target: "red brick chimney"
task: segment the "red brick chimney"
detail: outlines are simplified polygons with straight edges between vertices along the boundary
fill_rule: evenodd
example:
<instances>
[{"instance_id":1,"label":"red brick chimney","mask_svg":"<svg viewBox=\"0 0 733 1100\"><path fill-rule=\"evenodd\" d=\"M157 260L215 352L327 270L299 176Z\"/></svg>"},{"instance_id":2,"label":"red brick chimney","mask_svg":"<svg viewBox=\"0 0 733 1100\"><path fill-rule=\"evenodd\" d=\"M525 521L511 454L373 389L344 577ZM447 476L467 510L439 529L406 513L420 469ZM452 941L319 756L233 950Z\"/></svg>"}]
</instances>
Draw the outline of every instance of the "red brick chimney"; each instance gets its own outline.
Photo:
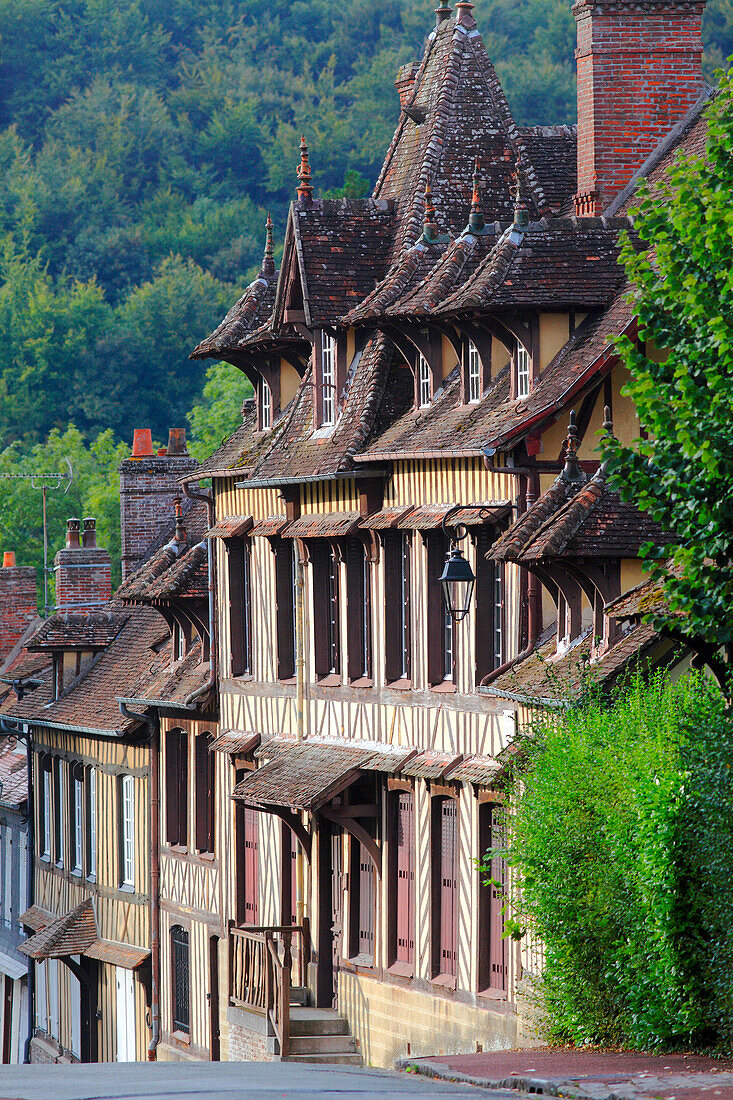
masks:
<instances>
[{"instance_id":1,"label":"red brick chimney","mask_svg":"<svg viewBox=\"0 0 733 1100\"><path fill-rule=\"evenodd\" d=\"M416 61L412 61L401 66L397 74L395 84L400 100L400 106L404 107L409 100L412 93L417 72L420 64ZM450 17L450 9L447 9Z\"/></svg>"},{"instance_id":2,"label":"red brick chimney","mask_svg":"<svg viewBox=\"0 0 733 1100\"><path fill-rule=\"evenodd\" d=\"M668 132L696 102L703 91L701 21L705 0L634 0L577 0L572 9L577 22L578 185L575 203L577 215L599 215Z\"/></svg>"},{"instance_id":3,"label":"red brick chimney","mask_svg":"<svg viewBox=\"0 0 733 1100\"><path fill-rule=\"evenodd\" d=\"M188 454L185 429L170 429L168 447L154 454L150 429L135 429L131 457L120 464L121 534L122 580L126 579L138 566L153 542L169 524L174 510L174 500L182 494L179 479L196 470L198 463Z\"/></svg>"},{"instance_id":4,"label":"red brick chimney","mask_svg":"<svg viewBox=\"0 0 733 1100\"><path fill-rule=\"evenodd\" d=\"M66 546L56 554L54 561L56 586L56 609L80 612L100 607L111 598L111 563L108 551L97 546L96 533L96 519L85 518L82 525L78 518L70 518L67 523Z\"/></svg>"},{"instance_id":5,"label":"red brick chimney","mask_svg":"<svg viewBox=\"0 0 733 1100\"><path fill-rule=\"evenodd\" d=\"M37 617L36 569L31 567L16 567L14 552L4 551L0 574L0 666L3 664L28 627Z\"/></svg>"}]
</instances>

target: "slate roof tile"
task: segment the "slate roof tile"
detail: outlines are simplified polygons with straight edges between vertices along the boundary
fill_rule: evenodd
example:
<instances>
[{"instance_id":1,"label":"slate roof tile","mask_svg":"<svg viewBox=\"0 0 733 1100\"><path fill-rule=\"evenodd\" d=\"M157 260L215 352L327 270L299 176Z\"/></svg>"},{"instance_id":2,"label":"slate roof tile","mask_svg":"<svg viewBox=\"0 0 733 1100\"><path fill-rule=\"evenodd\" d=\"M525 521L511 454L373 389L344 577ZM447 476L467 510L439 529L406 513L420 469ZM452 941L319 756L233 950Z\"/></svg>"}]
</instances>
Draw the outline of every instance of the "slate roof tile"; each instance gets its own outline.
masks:
<instances>
[{"instance_id":1,"label":"slate roof tile","mask_svg":"<svg viewBox=\"0 0 733 1100\"><path fill-rule=\"evenodd\" d=\"M60 612L46 620L40 628L26 644L30 652L41 649L104 648L112 642L124 625L127 617L124 612L114 612L107 610L95 610L86 612Z\"/></svg>"},{"instance_id":2,"label":"slate roof tile","mask_svg":"<svg viewBox=\"0 0 733 1100\"><path fill-rule=\"evenodd\" d=\"M28 791L27 759L25 745L13 737L5 737L0 742L0 806L5 806L17 809L27 801Z\"/></svg>"}]
</instances>

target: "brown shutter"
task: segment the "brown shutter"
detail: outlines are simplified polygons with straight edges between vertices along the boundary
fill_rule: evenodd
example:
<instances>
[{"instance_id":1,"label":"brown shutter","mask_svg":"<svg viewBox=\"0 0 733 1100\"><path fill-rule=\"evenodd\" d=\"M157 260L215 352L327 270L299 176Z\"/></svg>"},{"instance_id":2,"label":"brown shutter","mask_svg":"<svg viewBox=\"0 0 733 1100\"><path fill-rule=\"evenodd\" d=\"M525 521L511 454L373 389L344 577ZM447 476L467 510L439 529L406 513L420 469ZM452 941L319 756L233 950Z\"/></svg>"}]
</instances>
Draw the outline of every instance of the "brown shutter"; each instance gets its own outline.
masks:
<instances>
[{"instance_id":1,"label":"brown shutter","mask_svg":"<svg viewBox=\"0 0 733 1100\"><path fill-rule=\"evenodd\" d=\"M294 631L293 571L293 558L294 548L291 542L279 541L275 549L276 600L278 679L290 679L295 672Z\"/></svg>"},{"instance_id":2,"label":"brown shutter","mask_svg":"<svg viewBox=\"0 0 733 1100\"><path fill-rule=\"evenodd\" d=\"M166 750L165 758L166 806L166 837L169 845L179 844L179 829L180 817L179 802L180 796L179 775L180 767L179 730L168 730L165 738Z\"/></svg>"},{"instance_id":3,"label":"brown shutter","mask_svg":"<svg viewBox=\"0 0 733 1100\"><path fill-rule=\"evenodd\" d=\"M196 736L195 745L195 831L196 835L195 846L201 852L209 852L209 804L210 794L208 789L209 771L209 761L208 736L205 732Z\"/></svg>"},{"instance_id":4,"label":"brown shutter","mask_svg":"<svg viewBox=\"0 0 733 1100\"><path fill-rule=\"evenodd\" d=\"M258 916L258 857L259 817L258 812L245 805L244 810L244 924L256 924Z\"/></svg>"},{"instance_id":5,"label":"brown shutter","mask_svg":"<svg viewBox=\"0 0 733 1100\"><path fill-rule=\"evenodd\" d=\"M362 543L355 539L350 539L347 547L346 566L347 630L348 666L347 673L350 681L358 679L363 675L362 649L363 643L363 632L366 610L364 605L363 574L364 549Z\"/></svg>"},{"instance_id":6,"label":"brown shutter","mask_svg":"<svg viewBox=\"0 0 733 1100\"><path fill-rule=\"evenodd\" d=\"M430 535L427 541L427 576L426 580L427 618L427 672L429 685L436 685L442 682L445 676L444 659L444 618L445 614L442 590L439 580L445 562L444 537L441 533Z\"/></svg>"},{"instance_id":7,"label":"brown shutter","mask_svg":"<svg viewBox=\"0 0 733 1100\"><path fill-rule=\"evenodd\" d=\"M440 973L452 975L457 974L457 875L458 865L457 823L457 801L451 798L443 799L441 810L440 871Z\"/></svg>"},{"instance_id":8,"label":"brown shutter","mask_svg":"<svg viewBox=\"0 0 733 1100\"><path fill-rule=\"evenodd\" d=\"M329 633L327 615L331 613L328 580L328 556L330 552L329 547L322 543L314 543L311 548L313 601L314 653L314 665L316 677L326 676L330 672Z\"/></svg>"},{"instance_id":9,"label":"brown shutter","mask_svg":"<svg viewBox=\"0 0 733 1100\"><path fill-rule=\"evenodd\" d=\"M413 795L407 791L397 796L396 828L394 837L396 849L396 945L395 956L398 961L412 963L414 956L414 907L415 885L414 816Z\"/></svg>"},{"instance_id":10,"label":"brown shutter","mask_svg":"<svg viewBox=\"0 0 733 1100\"><path fill-rule=\"evenodd\" d=\"M207 788L207 829L208 851L213 854L215 850L216 792L216 755L209 750L208 734L207 739L207 775L208 779Z\"/></svg>"},{"instance_id":11,"label":"brown shutter","mask_svg":"<svg viewBox=\"0 0 733 1100\"><path fill-rule=\"evenodd\" d=\"M359 842L358 846L359 858L359 923L358 954L373 962L374 957L375 889L373 866L365 848Z\"/></svg>"},{"instance_id":12,"label":"brown shutter","mask_svg":"<svg viewBox=\"0 0 733 1100\"><path fill-rule=\"evenodd\" d=\"M243 571L242 540L237 538L224 540L227 552L229 601L230 645L231 656L230 661L230 672L232 676L240 676L245 670L244 643L244 580Z\"/></svg>"},{"instance_id":13,"label":"brown shutter","mask_svg":"<svg viewBox=\"0 0 733 1100\"><path fill-rule=\"evenodd\" d=\"M480 529L477 535L476 552L475 624L475 681L477 685L494 667L493 624L493 605L494 563L485 557L491 543L486 529Z\"/></svg>"}]
</instances>

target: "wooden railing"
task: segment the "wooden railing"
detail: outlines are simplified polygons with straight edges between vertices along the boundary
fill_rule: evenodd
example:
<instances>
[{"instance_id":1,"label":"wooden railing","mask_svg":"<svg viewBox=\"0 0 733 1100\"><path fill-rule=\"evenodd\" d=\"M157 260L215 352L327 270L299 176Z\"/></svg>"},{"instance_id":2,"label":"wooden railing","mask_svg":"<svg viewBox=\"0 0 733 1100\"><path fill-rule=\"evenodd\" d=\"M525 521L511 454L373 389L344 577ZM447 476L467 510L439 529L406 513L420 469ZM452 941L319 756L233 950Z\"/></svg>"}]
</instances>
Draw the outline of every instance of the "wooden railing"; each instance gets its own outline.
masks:
<instances>
[{"instance_id":1,"label":"wooden railing","mask_svg":"<svg viewBox=\"0 0 733 1100\"><path fill-rule=\"evenodd\" d=\"M229 988L229 999L232 1004L264 1015L279 1043L281 1056L288 1054L290 1033L290 1002L292 985L305 985L307 980L307 967L310 955L309 919L304 918L302 925L286 926L248 926L244 928L230 927ZM293 936L297 937L297 950L293 952Z\"/></svg>"}]
</instances>

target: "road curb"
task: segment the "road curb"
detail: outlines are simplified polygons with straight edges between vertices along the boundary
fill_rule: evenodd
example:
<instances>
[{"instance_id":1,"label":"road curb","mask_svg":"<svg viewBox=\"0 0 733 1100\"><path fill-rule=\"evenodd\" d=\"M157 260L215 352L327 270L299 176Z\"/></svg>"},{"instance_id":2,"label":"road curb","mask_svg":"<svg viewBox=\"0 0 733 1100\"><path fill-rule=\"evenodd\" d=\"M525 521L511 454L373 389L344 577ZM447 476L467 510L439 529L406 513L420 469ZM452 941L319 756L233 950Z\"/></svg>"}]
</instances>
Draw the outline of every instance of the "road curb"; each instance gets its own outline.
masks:
<instances>
[{"instance_id":1,"label":"road curb","mask_svg":"<svg viewBox=\"0 0 733 1100\"><path fill-rule=\"evenodd\" d=\"M409 1072L450 1082L470 1084L478 1087L507 1090L529 1094L572 1098L572 1100L586 1100L589 1094L570 1081L513 1076L500 1079L491 1079L458 1072L438 1062L423 1060L417 1061L408 1057L396 1061L395 1068L402 1072ZM607 1100L616 1100L609 1092Z\"/></svg>"}]
</instances>

